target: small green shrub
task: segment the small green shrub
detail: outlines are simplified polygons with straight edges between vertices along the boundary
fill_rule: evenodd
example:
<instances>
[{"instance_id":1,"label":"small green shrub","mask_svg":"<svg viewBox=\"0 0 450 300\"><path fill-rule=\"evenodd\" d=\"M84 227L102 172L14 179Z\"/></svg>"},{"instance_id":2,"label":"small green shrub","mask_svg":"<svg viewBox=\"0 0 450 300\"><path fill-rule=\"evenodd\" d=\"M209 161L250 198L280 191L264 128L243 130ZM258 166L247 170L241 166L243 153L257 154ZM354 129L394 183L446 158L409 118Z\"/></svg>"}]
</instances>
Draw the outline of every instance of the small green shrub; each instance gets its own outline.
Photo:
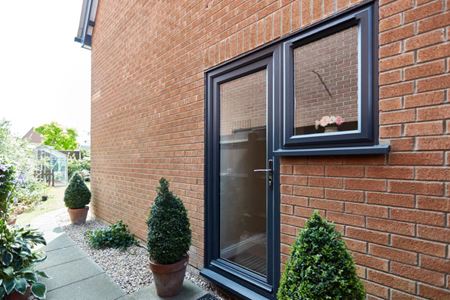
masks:
<instances>
[{"instance_id":1,"label":"small green shrub","mask_svg":"<svg viewBox=\"0 0 450 300\"><path fill-rule=\"evenodd\" d=\"M335 226L325 220L316 212L314 212L297 239L292 248L291 256L288 262L280 283L280 287L277 296L277 300L300 300L331 299L356 300L365 299L365 294L363 286L356 274L355 265L341 237L341 234L335 230Z\"/></svg>"},{"instance_id":2,"label":"small green shrub","mask_svg":"<svg viewBox=\"0 0 450 300\"><path fill-rule=\"evenodd\" d=\"M84 157L81 159L76 159L72 157L68 159L68 177L71 178L75 173L88 172L90 171L91 167L90 161L90 157Z\"/></svg>"},{"instance_id":3,"label":"small green shrub","mask_svg":"<svg viewBox=\"0 0 450 300\"><path fill-rule=\"evenodd\" d=\"M68 208L75 209L83 208L90 203L91 193L89 189L82 178L78 173L75 173L71 179L68 186L65 191L64 200L65 204Z\"/></svg>"},{"instance_id":4,"label":"small green shrub","mask_svg":"<svg viewBox=\"0 0 450 300\"><path fill-rule=\"evenodd\" d=\"M128 226L120 220L116 223L106 228L94 230L88 230L86 234L89 243L91 247L95 249L108 248L115 248L126 249L131 246L137 244L137 241L134 236L128 229Z\"/></svg>"},{"instance_id":5,"label":"small green shrub","mask_svg":"<svg viewBox=\"0 0 450 300\"><path fill-rule=\"evenodd\" d=\"M187 253L191 244L191 233L189 221L186 210L181 200L169 190L169 182L162 177L159 181L160 185L157 189L157 196L151 209L147 223L148 227L148 248L150 259L155 262L162 264L171 264L180 261Z\"/></svg>"}]
</instances>

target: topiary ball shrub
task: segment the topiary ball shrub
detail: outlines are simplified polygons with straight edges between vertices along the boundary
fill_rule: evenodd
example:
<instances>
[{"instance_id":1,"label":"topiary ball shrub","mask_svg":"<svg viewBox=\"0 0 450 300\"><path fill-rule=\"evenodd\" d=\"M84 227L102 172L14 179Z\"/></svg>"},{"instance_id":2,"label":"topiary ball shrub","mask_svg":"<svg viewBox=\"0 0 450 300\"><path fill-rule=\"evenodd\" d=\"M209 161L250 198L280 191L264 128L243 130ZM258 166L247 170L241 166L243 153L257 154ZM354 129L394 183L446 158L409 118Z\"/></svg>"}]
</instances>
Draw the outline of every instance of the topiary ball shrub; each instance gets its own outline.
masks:
<instances>
[{"instance_id":1,"label":"topiary ball shrub","mask_svg":"<svg viewBox=\"0 0 450 300\"><path fill-rule=\"evenodd\" d=\"M343 240L341 238L341 234L335 230L335 226L325 220L315 211L293 245L291 255L281 279L280 286L277 295L277 300L318 299L338 299L359 300L365 299L365 293L362 283L357 276L355 266L351 256L348 251Z\"/></svg>"},{"instance_id":2,"label":"topiary ball shrub","mask_svg":"<svg viewBox=\"0 0 450 300\"><path fill-rule=\"evenodd\" d=\"M67 188L66 188L64 196L64 200L66 207L73 209L78 209L83 208L90 203L91 193L89 189L82 178L77 172L72 177Z\"/></svg>"},{"instance_id":3,"label":"topiary ball shrub","mask_svg":"<svg viewBox=\"0 0 450 300\"><path fill-rule=\"evenodd\" d=\"M137 245L137 241L134 236L129 230L127 225L121 220L116 223L109 226L108 227L95 230L87 230L86 235L90 246L95 249L110 248L118 248L124 250L133 245Z\"/></svg>"},{"instance_id":4,"label":"topiary ball shrub","mask_svg":"<svg viewBox=\"0 0 450 300\"><path fill-rule=\"evenodd\" d=\"M159 181L160 185L157 189L157 196L151 208L150 214L147 221L148 229L148 250L151 261L161 264L171 264L180 261L187 253L191 244L191 232L190 225L186 210L181 200L169 190L169 182L162 177Z\"/></svg>"}]
</instances>

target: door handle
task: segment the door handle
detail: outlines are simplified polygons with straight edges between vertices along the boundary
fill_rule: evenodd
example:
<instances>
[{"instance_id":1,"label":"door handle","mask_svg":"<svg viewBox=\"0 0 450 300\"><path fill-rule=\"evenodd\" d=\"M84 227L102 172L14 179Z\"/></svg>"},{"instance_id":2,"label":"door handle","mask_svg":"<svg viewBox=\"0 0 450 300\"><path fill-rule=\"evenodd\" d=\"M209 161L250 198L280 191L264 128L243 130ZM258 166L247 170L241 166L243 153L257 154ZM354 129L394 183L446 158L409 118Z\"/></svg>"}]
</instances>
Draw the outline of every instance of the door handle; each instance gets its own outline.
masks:
<instances>
[{"instance_id":1,"label":"door handle","mask_svg":"<svg viewBox=\"0 0 450 300\"><path fill-rule=\"evenodd\" d=\"M268 161L268 167L270 168L262 169L255 169L252 171L256 173L261 172L268 173L268 181L269 187L272 187L273 181L273 161L274 160L270 159Z\"/></svg>"}]
</instances>

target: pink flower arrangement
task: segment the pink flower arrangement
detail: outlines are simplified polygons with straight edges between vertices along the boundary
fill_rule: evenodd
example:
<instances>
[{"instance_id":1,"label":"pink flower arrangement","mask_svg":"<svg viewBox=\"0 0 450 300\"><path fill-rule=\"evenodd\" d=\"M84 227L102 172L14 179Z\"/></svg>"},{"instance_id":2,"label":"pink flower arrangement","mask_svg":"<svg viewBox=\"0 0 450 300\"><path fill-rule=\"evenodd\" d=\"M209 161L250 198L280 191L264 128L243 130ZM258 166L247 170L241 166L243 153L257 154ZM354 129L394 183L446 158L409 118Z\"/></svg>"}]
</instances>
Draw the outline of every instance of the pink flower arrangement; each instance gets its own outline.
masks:
<instances>
[{"instance_id":1,"label":"pink flower arrangement","mask_svg":"<svg viewBox=\"0 0 450 300\"><path fill-rule=\"evenodd\" d=\"M345 122L344 118L343 118L340 116L323 116L320 120L316 120L315 122L315 126L316 130L320 127L318 126L325 127L330 125L334 125L339 126Z\"/></svg>"}]
</instances>

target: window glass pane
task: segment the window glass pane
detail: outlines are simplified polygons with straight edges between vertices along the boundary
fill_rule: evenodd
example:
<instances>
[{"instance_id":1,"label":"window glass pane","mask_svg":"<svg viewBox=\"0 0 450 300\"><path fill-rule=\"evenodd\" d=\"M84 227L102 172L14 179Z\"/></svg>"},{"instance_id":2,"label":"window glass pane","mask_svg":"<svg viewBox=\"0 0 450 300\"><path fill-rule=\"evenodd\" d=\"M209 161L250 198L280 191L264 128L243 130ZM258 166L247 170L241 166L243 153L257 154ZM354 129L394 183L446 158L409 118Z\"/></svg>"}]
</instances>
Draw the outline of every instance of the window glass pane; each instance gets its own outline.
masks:
<instances>
[{"instance_id":1,"label":"window glass pane","mask_svg":"<svg viewBox=\"0 0 450 300\"><path fill-rule=\"evenodd\" d=\"M254 169L266 169L266 123L267 111L266 107L267 97L266 70L262 70L239 78L220 85L220 257L262 275L267 275L266 200L266 173L255 172Z\"/></svg>"},{"instance_id":2,"label":"window glass pane","mask_svg":"<svg viewBox=\"0 0 450 300\"><path fill-rule=\"evenodd\" d=\"M319 134L354 130L358 130L358 27L355 26L304 45L294 49L294 82L295 104L295 135Z\"/></svg>"}]
</instances>

